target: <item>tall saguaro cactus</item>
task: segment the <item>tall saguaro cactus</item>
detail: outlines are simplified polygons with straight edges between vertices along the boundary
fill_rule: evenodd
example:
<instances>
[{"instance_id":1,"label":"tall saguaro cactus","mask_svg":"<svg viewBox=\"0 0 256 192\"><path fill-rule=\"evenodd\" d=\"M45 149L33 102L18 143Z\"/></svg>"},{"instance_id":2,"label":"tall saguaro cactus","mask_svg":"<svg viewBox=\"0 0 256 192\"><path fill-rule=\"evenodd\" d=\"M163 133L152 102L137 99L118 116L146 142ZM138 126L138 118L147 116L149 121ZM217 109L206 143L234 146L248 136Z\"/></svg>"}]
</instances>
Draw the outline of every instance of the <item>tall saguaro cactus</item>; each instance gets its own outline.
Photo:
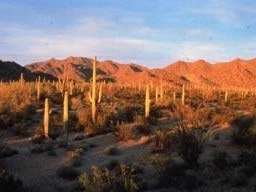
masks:
<instances>
[{"instance_id":1,"label":"tall saguaro cactus","mask_svg":"<svg viewBox=\"0 0 256 192\"><path fill-rule=\"evenodd\" d=\"M49 105L48 98L45 99L44 114L44 133L45 137L47 137L48 139L49 135Z\"/></svg>"},{"instance_id":2,"label":"tall saguaro cactus","mask_svg":"<svg viewBox=\"0 0 256 192\"><path fill-rule=\"evenodd\" d=\"M102 88L103 84L101 82L99 89L98 99L98 103L102 102L101 101L102 95Z\"/></svg>"},{"instance_id":3,"label":"tall saguaro cactus","mask_svg":"<svg viewBox=\"0 0 256 192\"><path fill-rule=\"evenodd\" d=\"M175 105L176 101L176 92L174 90L173 95L173 102Z\"/></svg>"},{"instance_id":4,"label":"tall saguaro cactus","mask_svg":"<svg viewBox=\"0 0 256 192\"><path fill-rule=\"evenodd\" d=\"M40 98L41 90L40 77L39 78L36 85L37 85L37 99L39 102Z\"/></svg>"},{"instance_id":5,"label":"tall saguaro cactus","mask_svg":"<svg viewBox=\"0 0 256 192\"><path fill-rule=\"evenodd\" d=\"M68 144L68 138L69 132L68 128L69 130L68 125L69 114L68 111L68 92L66 91L64 95L63 110L63 128L65 132L66 136L66 144Z\"/></svg>"},{"instance_id":6,"label":"tall saguaro cactus","mask_svg":"<svg viewBox=\"0 0 256 192\"><path fill-rule=\"evenodd\" d=\"M185 105L185 85L183 83L182 90L182 105Z\"/></svg>"},{"instance_id":7,"label":"tall saguaro cactus","mask_svg":"<svg viewBox=\"0 0 256 192\"><path fill-rule=\"evenodd\" d=\"M149 117L150 109L150 94L149 85L146 86L145 101L145 118Z\"/></svg>"},{"instance_id":8,"label":"tall saguaro cactus","mask_svg":"<svg viewBox=\"0 0 256 192\"><path fill-rule=\"evenodd\" d=\"M24 80L24 76L22 72L20 75L20 85L23 86Z\"/></svg>"},{"instance_id":9,"label":"tall saguaro cactus","mask_svg":"<svg viewBox=\"0 0 256 192\"><path fill-rule=\"evenodd\" d=\"M94 124L96 120L96 65L97 59L95 56L93 63L93 73L92 80L91 93L89 93L89 98L91 103L92 113L92 120Z\"/></svg>"},{"instance_id":10,"label":"tall saguaro cactus","mask_svg":"<svg viewBox=\"0 0 256 192\"><path fill-rule=\"evenodd\" d=\"M228 101L228 91L225 91L225 103L229 102Z\"/></svg>"}]
</instances>

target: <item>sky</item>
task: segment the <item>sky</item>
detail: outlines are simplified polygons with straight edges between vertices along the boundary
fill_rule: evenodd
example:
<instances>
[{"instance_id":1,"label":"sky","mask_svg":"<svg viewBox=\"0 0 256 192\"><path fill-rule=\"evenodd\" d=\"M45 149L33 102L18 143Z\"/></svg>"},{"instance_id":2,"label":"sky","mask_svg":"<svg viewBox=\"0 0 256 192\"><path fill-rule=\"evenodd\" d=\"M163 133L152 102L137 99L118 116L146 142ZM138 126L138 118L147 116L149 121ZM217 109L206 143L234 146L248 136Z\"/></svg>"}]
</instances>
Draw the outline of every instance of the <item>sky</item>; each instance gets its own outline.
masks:
<instances>
[{"instance_id":1,"label":"sky","mask_svg":"<svg viewBox=\"0 0 256 192\"><path fill-rule=\"evenodd\" d=\"M199 59L203 59L213 62L224 61L239 58L247 59L256 57L256 0L250 0L126 0L21 0L0 0L0 59L15 61L23 65L33 62L55 58L61 59L70 56L77 56L92 57L96 55L100 60L112 60L124 63L136 63L151 67L161 67L179 60L193 61Z\"/></svg>"}]
</instances>

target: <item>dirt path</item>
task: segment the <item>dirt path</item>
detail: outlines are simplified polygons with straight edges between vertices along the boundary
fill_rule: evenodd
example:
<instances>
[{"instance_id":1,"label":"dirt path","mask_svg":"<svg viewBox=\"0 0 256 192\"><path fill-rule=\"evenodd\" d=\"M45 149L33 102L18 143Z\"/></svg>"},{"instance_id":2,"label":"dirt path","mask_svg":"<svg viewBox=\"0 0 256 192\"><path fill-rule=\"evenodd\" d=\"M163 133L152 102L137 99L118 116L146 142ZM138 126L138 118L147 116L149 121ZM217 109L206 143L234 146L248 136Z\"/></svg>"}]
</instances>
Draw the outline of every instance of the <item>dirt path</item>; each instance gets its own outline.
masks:
<instances>
[{"instance_id":1,"label":"dirt path","mask_svg":"<svg viewBox=\"0 0 256 192\"><path fill-rule=\"evenodd\" d=\"M4 159L4 162L10 171L16 175L24 182L25 186L31 187L37 191L45 191L50 192L61 191L71 189L73 182L61 179L56 174L57 169L68 163L72 158L72 152L65 150L67 149L60 148L56 149L57 156L49 156L46 152L38 154L33 154L29 151L35 144L31 143L30 138L20 139L14 138L7 141L11 147L19 150L19 154ZM81 171L86 171L93 165L105 165L114 159L126 163L139 161L144 155L151 151L149 149L144 143L148 140L144 138L137 141L131 141L124 143L116 141L115 136L111 133L107 134L85 139L82 141L78 141L74 142L74 146L80 146L78 145L85 142L89 145L93 144L95 147L89 149L82 155L83 165L77 169ZM120 154L115 156L106 154L106 150L110 147L119 148Z\"/></svg>"}]
</instances>

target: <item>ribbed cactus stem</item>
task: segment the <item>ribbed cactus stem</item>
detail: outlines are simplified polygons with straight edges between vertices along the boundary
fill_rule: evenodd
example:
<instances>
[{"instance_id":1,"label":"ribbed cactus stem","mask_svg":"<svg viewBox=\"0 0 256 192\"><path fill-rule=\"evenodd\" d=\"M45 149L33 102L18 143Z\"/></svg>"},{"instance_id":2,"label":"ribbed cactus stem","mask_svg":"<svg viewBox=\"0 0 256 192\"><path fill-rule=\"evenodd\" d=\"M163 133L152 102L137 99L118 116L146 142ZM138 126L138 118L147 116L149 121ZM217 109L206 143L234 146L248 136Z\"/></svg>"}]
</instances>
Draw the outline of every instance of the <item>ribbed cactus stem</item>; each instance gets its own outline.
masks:
<instances>
[{"instance_id":1,"label":"ribbed cactus stem","mask_svg":"<svg viewBox=\"0 0 256 192\"><path fill-rule=\"evenodd\" d=\"M182 90L182 105L185 105L185 85L183 83Z\"/></svg>"},{"instance_id":2,"label":"ribbed cactus stem","mask_svg":"<svg viewBox=\"0 0 256 192\"><path fill-rule=\"evenodd\" d=\"M173 95L173 102L175 105L176 101L176 92L174 90Z\"/></svg>"},{"instance_id":3,"label":"ribbed cactus stem","mask_svg":"<svg viewBox=\"0 0 256 192\"><path fill-rule=\"evenodd\" d=\"M40 79L38 79L37 86L37 99L39 102L40 98L41 90Z\"/></svg>"},{"instance_id":4,"label":"ribbed cactus stem","mask_svg":"<svg viewBox=\"0 0 256 192\"><path fill-rule=\"evenodd\" d=\"M225 91L225 103L229 102L228 101L228 91Z\"/></svg>"},{"instance_id":5,"label":"ribbed cactus stem","mask_svg":"<svg viewBox=\"0 0 256 192\"><path fill-rule=\"evenodd\" d=\"M98 102L99 104L101 102L102 96L102 86L103 86L101 82L99 89Z\"/></svg>"},{"instance_id":6,"label":"ribbed cactus stem","mask_svg":"<svg viewBox=\"0 0 256 192\"><path fill-rule=\"evenodd\" d=\"M23 73L21 73L20 78L20 83L22 87L24 80L24 78Z\"/></svg>"},{"instance_id":7,"label":"ribbed cactus stem","mask_svg":"<svg viewBox=\"0 0 256 192\"><path fill-rule=\"evenodd\" d=\"M63 128L65 132L66 136L66 144L68 144L68 138L69 132L68 128L69 130L68 125L69 114L68 110L69 112L68 105L68 92L66 91L64 95L63 110Z\"/></svg>"},{"instance_id":8,"label":"ribbed cactus stem","mask_svg":"<svg viewBox=\"0 0 256 192\"><path fill-rule=\"evenodd\" d=\"M44 133L45 137L49 137L49 105L48 98L45 99L44 114Z\"/></svg>"},{"instance_id":9,"label":"ribbed cactus stem","mask_svg":"<svg viewBox=\"0 0 256 192\"><path fill-rule=\"evenodd\" d=\"M149 85L146 86L145 101L145 118L149 117L150 109L150 92L149 87L150 89Z\"/></svg>"},{"instance_id":10,"label":"ribbed cactus stem","mask_svg":"<svg viewBox=\"0 0 256 192\"><path fill-rule=\"evenodd\" d=\"M92 115L92 120L95 124L96 118L96 65L97 59L95 56L93 63L93 73L92 82L91 95L91 99Z\"/></svg>"},{"instance_id":11,"label":"ribbed cactus stem","mask_svg":"<svg viewBox=\"0 0 256 192\"><path fill-rule=\"evenodd\" d=\"M69 85L70 95L73 95L74 84L73 81L70 81Z\"/></svg>"}]
</instances>

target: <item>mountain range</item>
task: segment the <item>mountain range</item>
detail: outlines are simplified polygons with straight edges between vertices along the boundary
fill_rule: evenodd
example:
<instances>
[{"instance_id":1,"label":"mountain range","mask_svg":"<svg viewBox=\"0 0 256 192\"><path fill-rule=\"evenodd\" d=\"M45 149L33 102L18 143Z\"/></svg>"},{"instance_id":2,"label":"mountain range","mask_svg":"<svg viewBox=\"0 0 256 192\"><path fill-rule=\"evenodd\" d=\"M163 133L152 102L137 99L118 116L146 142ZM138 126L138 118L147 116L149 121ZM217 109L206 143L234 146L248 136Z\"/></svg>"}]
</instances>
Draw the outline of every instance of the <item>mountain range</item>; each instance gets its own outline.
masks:
<instances>
[{"instance_id":1,"label":"mountain range","mask_svg":"<svg viewBox=\"0 0 256 192\"><path fill-rule=\"evenodd\" d=\"M192 62L180 61L170 64L165 67L152 69L138 64L121 64L117 62L109 60L103 61L97 61L97 76L98 80L102 80L121 83L132 83L134 82L139 83L158 82L162 79L170 84L175 84L190 83L196 85L204 85L228 87L232 86L233 87L254 88L256 85L256 59L245 60L241 59L235 59L228 62L219 62L213 64L204 60L199 60ZM84 57L69 57L61 60L52 58L48 60L29 64L23 67L14 62L4 62L0 60L0 79L2 80L17 79L20 75L20 73L24 73L25 78L32 79L38 75L53 79L62 78L67 76L71 79L78 81L89 81L91 77L93 59Z\"/></svg>"}]
</instances>

